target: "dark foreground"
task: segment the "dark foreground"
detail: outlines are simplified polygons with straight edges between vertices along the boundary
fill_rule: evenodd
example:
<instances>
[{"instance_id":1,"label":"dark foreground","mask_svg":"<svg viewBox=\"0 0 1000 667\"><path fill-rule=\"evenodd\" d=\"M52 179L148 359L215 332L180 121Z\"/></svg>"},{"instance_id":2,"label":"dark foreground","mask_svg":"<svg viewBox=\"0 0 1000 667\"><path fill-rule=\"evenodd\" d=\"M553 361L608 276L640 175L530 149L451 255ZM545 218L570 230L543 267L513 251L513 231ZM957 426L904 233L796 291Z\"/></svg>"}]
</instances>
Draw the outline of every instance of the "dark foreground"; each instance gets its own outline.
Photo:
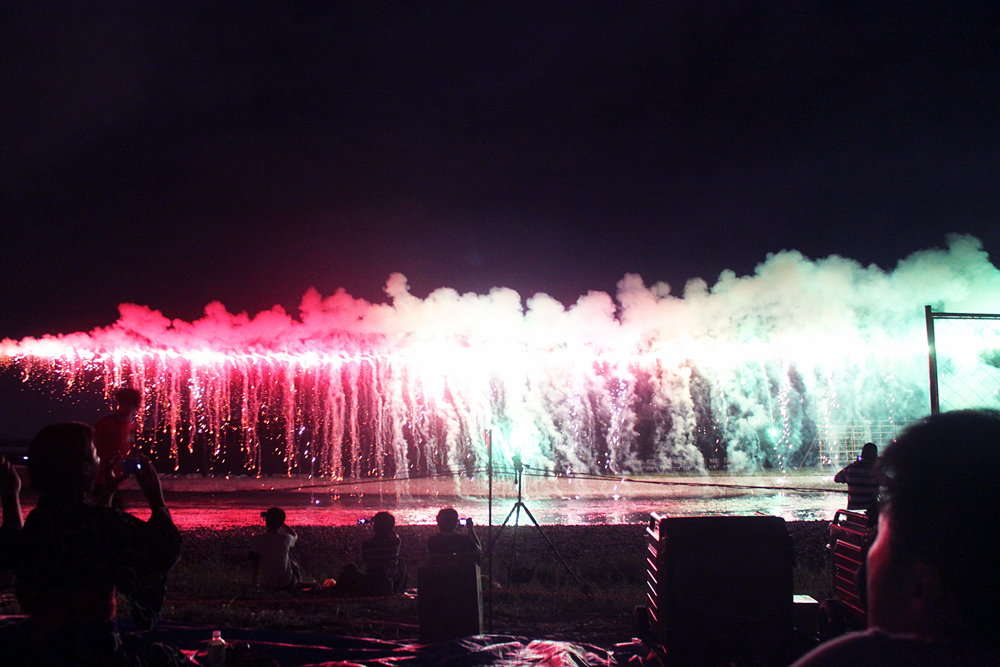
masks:
<instances>
[{"instance_id":1,"label":"dark foreground","mask_svg":"<svg viewBox=\"0 0 1000 667\"><path fill-rule=\"evenodd\" d=\"M510 528L497 539L493 553L492 586L485 586L484 599L487 637L480 644L451 646L475 664L522 664L528 653L533 661L546 651L553 652L549 664L609 664L610 649L633 638L633 608L645 603L645 525L591 525L587 526L544 526L544 535L550 539L555 552L533 525L519 528L515 546ZM193 653L211 636L211 629L221 629L229 640L248 639L264 657L280 658L278 665L299 665L332 659L318 647L345 646L360 656L382 652L391 663L424 664L408 653L419 636L418 602L413 595L364 599L339 597L327 591L270 594L255 587L247 560L248 539L259 527L184 529L185 547L180 561L170 574L168 598L158 638ZM337 577L344 564L355 561L361 541L369 535L366 526L304 526L297 528L299 540L295 555L306 579L318 581ZM793 538L795 558L795 592L823 599L827 594L826 552L828 522L791 522L786 525ZM399 526L403 557L410 569L409 586L416 588L416 568L423 558L426 539L435 529L431 526ZM20 614L9 587L0 594L0 615ZM509 576L514 567L528 574L528 582L512 582ZM128 609L123 600L119 608L123 629L128 630ZM494 652L528 652L507 655L497 663ZM304 650L311 640L320 642L312 654ZM491 572L489 558L483 562L483 574ZM789 655L800 653L807 647L790 647ZM449 655L451 663L462 664L457 655ZM439 664L438 655L425 664ZM572 576L555 553L567 562ZM484 542L488 531L479 529Z\"/></svg>"},{"instance_id":2,"label":"dark foreground","mask_svg":"<svg viewBox=\"0 0 1000 667\"><path fill-rule=\"evenodd\" d=\"M515 547L509 527L496 541L492 566L492 590L487 589L484 599L487 632L611 646L632 636L632 609L645 601L645 527L640 525L605 526L544 526L544 533L583 585L582 590L534 526L519 528ZM246 527L227 529L197 529L184 531L185 545L181 563L171 575L171 589L164 617L173 621L233 627L252 627L399 640L417 639L418 623L417 601L410 597L370 599L343 599L323 592L265 593L253 587L246 561L247 540L258 528ZM369 534L364 526L305 526L298 529L299 543L295 550L305 578L320 581L337 577L343 564L354 561L361 541ZM795 549L795 593L825 597L827 522L788 522ZM404 526L397 528L403 543L401 554L410 569L409 586L416 588L416 568L423 557L426 539L435 528L431 526ZM512 566L530 571L530 581L523 583L508 582ZM491 572L488 558L483 562L483 574ZM481 539L487 543L487 530L479 528Z\"/></svg>"}]
</instances>

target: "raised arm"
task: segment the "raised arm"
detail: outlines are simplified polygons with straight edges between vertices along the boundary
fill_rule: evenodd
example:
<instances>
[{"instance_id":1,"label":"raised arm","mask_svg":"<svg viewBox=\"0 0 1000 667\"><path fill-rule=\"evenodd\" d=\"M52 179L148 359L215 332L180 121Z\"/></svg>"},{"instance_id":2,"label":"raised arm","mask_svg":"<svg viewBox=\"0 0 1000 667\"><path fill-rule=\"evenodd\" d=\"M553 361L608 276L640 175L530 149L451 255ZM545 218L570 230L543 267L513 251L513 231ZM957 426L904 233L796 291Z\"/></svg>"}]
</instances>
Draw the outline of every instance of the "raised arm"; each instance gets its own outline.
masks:
<instances>
[{"instance_id":1,"label":"raised arm","mask_svg":"<svg viewBox=\"0 0 1000 667\"><path fill-rule=\"evenodd\" d=\"M13 465L4 456L0 455L0 503L3 513L3 528L7 530L14 530L19 531L23 526L23 518L21 510L19 494L21 487L21 480Z\"/></svg>"},{"instance_id":2,"label":"raised arm","mask_svg":"<svg viewBox=\"0 0 1000 667\"><path fill-rule=\"evenodd\" d=\"M151 562L162 568L164 572L175 563L180 554L181 544L180 534L171 517L165 503L158 475L149 458L143 454L138 454L140 465L135 475L136 480L151 509L151 515L148 524L147 532L151 538L153 547L149 553Z\"/></svg>"},{"instance_id":3,"label":"raised arm","mask_svg":"<svg viewBox=\"0 0 1000 667\"><path fill-rule=\"evenodd\" d=\"M475 544L474 557L477 563L481 560L483 554L481 542L475 530L473 519L470 516L467 520L467 531L470 537Z\"/></svg>"},{"instance_id":4,"label":"raised arm","mask_svg":"<svg viewBox=\"0 0 1000 667\"><path fill-rule=\"evenodd\" d=\"M15 569L18 563L21 551L21 530L23 526L23 520L20 503L19 494L21 486L20 478L11 463L0 454L0 504L2 504L3 520L0 526L0 571Z\"/></svg>"}]
</instances>

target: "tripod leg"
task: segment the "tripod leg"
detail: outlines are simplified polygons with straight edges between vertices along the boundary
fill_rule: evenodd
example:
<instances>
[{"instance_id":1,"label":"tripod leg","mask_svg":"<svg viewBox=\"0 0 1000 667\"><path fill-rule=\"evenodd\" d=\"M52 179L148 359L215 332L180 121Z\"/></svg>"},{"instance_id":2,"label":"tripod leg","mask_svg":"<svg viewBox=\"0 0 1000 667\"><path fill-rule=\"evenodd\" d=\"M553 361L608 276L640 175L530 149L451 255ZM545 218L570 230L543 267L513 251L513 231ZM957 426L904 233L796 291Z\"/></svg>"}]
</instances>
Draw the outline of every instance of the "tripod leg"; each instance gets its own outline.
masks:
<instances>
[{"instance_id":1,"label":"tripod leg","mask_svg":"<svg viewBox=\"0 0 1000 667\"><path fill-rule=\"evenodd\" d=\"M581 589L585 588L582 583L547 536L544 531L535 519L525 504L524 511L546 542L551 550L558 558L566 570Z\"/></svg>"},{"instance_id":2,"label":"tripod leg","mask_svg":"<svg viewBox=\"0 0 1000 667\"><path fill-rule=\"evenodd\" d=\"M511 584L511 578L513 570L516 564L516 549L517 533L519 525L520 510L523 504L519 500L512 509L512 512L516 510L515 519L513 526L511 553L511 557L508 572L508 578L507 587L510 588Z\"/></svg>"},{"instance_id":3,"label":"tripod leg","mask_svg":"<svg viewBox=\"0 0 1000 667\"><path fill-rule=\"evenodd\" d=\"M496 534L492 538L488 546L488 553L492 553L493 544L498 540L500 535L514 514L517 508L516 504L510 511L504 521L498 529ZM517 522L515 518L515 527Z\"/></svg>"}]
</instances>

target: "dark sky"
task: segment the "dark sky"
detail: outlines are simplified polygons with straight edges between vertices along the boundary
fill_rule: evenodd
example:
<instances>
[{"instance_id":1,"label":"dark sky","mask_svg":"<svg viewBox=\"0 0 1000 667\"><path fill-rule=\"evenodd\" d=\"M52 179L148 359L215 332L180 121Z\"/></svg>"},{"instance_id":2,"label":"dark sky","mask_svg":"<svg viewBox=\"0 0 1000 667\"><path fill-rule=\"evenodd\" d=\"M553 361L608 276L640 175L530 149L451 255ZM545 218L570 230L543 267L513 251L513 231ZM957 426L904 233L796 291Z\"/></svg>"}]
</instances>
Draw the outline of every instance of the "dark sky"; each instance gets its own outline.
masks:
<instances>
[{"instance_id":1,"label":"dark sky","mask_svg":"<svg viewBox=\"0 0 1000 667\"><path fill-rule=\"evenodd\" d=\"M308 286L380 301L388 273L402 271L419 297L440 286L483 292L499 284L529 295L544 291L569 304L590 289L610 291L627 271L671 283L678 293L692 276L714 281L722 269L748 273L770 252L794 248L813 258L836 253L888 269L914 250L943 245L947 231L973 233L994 257L1000 252L1000 61L997 11L985 2L872 3L868 2L455 2L112 2L98 3L12 3L0 10L0 282L0 338L73 331L111 324L119 302L145 303L171 317L195 318L212 299L252 313L279 303L293 312Z\"/></svg>"}]
</instances>

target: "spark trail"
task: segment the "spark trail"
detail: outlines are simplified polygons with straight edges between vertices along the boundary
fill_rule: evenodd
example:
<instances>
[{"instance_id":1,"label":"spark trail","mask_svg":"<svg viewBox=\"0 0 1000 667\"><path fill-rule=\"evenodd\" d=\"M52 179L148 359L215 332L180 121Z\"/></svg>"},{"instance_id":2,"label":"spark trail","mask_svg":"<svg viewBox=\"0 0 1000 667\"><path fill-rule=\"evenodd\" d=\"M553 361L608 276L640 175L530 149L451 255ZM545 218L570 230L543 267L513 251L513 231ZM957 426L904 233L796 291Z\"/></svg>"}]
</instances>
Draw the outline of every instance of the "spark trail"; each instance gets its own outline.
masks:
<instances>
[{"instance_id":1,"label":"spark trail","mask_svg":"<svg viewBox=\"0 0 1000 667\"><path fill-rule=\"evenodd\" d=\"M890 272L835 256L811 262L795 250L772 254L748 277L725 271L714 285L692 279L679 297L664 283L646 286L638 275L625 275L615 297L592 291L568 308L544 294L523 301L515 291L498 287L485 294L462 294L442 287L422 300L409 292L405 277L393 273L385 288L389 303L372 304L339 291L326 299L311 288L303 297L296 320L278 306L250 318L212 302L197 322L173 321L149 307L123 303L118 322L91 332L0 342L0 363L20 368L25 381L57 377L69 391L99 382L107 392L130 383L144 394L141 439L153 455L182 470L315 473L335 479L351 476L397 477L480 470L486 464L481 433L491 428L498 462L518 453L537 471L621 474L678 467L702 471L710 460L738 471L811 465L836 452L843 424L904 423L929 412L923 305L963 312L1000 312L1000 274L973 237L951 236L947 248L915 252Z\"/></svg>"}]
</instances>

